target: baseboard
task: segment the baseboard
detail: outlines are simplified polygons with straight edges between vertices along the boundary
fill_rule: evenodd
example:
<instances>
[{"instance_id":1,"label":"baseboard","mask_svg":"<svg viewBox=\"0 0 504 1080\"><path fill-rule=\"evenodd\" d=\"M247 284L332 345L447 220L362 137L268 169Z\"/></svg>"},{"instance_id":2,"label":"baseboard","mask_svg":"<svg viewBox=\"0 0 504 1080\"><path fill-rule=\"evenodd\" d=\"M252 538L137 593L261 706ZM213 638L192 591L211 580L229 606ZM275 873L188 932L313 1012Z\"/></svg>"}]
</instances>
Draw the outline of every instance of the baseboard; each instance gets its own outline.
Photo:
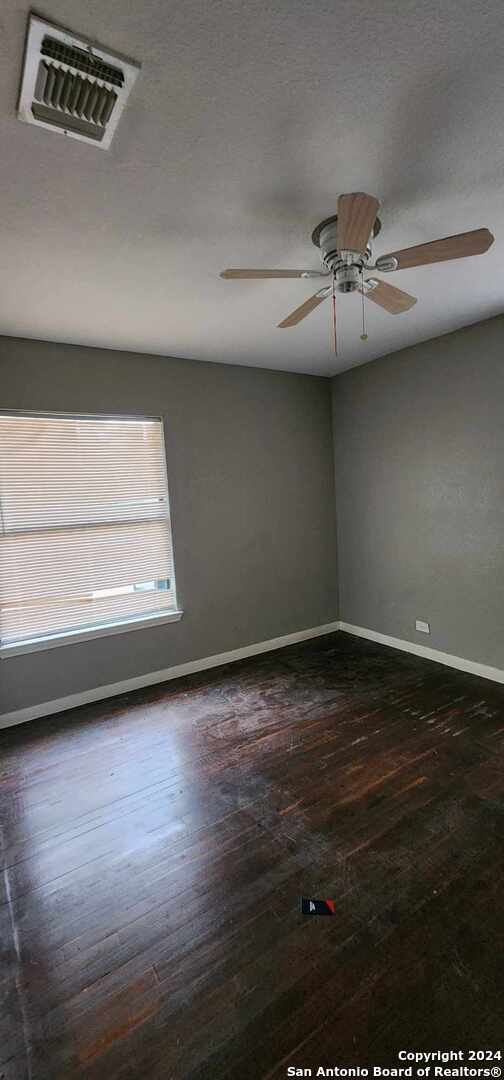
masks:
<instances>
[{"instance_id":1,"label":"baseboard","mask_svg":"<svg viewBox=\"0 0 504 1080\"><path fill-rule=\"evenodd\" d=\"M482 677L498 683L504 683L504 670L463 658L434 649L415 642L411 642L393 637L367 628L356 626L340 620L339 625L340 630L358 637L362 637L393 648L411 653L464 672Z\"/></svg>"},{"instance_id":2,"label":"baseboard","mask_svg":"<svg viewBox=\"0 0 504 1080\"><path fill-rule=\"evenodd\" d=\"M180 664L158 671L135 677L112 684L102 686L54 700L26 707L0 716L0 730L38 718L56 713L184 676L281 648L337 631L340 624L336 621L330 623L306 629L229 651Z\"/></svg>"},{"instance_id":3,"label":"baseboard","mask_svg":"<svg viewBox=\"0 0 504 1080\"><path fill-rule=\"evenodd\" d=\"M458 670L504 684L504 670L439 651L421 644L400 639L342 621L335 621L330 623L292 633L226 652L198 659L112 684L102 686L54 700L27 707L0 715L0 730L38 718L50 715L146 687L288 646L340 630L355 636L362 637L380 644L411 653Z\"/></svg>"}]
</instances>

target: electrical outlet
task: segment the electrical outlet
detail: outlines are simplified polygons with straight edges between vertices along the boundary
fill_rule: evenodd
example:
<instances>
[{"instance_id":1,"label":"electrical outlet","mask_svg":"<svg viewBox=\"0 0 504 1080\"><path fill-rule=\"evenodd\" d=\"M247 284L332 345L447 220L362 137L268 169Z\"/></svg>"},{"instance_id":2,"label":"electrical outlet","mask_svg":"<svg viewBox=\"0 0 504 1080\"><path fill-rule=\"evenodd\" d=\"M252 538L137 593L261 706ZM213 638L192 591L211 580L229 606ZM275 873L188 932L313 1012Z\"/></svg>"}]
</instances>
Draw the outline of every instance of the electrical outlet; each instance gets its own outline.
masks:
<instances>
[{"instance_id":1,"label":"electrical outlet","mask_svg":"<svg viewBox=\"0 0 504 1080\"><path fill-rule=\"evenodd\" d=\"M428 622L417 619L415 625L415 629L420 632L430 634L430 625Z\"/></svg>"}]
</instances>

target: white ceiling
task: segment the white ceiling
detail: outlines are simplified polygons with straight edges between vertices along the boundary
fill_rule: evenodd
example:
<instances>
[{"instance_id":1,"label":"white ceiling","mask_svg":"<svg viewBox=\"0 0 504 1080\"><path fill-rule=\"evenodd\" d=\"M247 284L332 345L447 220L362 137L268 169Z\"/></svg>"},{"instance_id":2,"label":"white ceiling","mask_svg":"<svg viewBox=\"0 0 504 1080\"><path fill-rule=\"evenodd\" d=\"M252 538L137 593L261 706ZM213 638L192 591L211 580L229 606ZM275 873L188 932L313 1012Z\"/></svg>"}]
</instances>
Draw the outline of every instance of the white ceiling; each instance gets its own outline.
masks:
<instances>
[{"instance_id":1,"label":"white ceiling","mask_svg":"<svg viewBox=\"0 0 504 1080\"><path fill-rule=\"evenodd\" d=\"M501 312L504 306L504 206L503 71L504 5L501 0L145 0L46 0L43 15L142 62L142 71L109 153L21 123L15 117L28 5L10 0L0 14L0 333L326 375ZM363 189L380 197L382 226L376 254L486 225L497 239L488 255L390 274L386 279L418 295L418 304L406 314L392 317L367 301L369 342L360 342L360 297L353 295L339 299L339 358L332 353L329 301L293 330L276 330L276 324L318 287L307 281L225 282L218 275L225 266L318 267L318 254L309 237L316 223L334 212L339 192Z\"/></svg>"}]
</instances>

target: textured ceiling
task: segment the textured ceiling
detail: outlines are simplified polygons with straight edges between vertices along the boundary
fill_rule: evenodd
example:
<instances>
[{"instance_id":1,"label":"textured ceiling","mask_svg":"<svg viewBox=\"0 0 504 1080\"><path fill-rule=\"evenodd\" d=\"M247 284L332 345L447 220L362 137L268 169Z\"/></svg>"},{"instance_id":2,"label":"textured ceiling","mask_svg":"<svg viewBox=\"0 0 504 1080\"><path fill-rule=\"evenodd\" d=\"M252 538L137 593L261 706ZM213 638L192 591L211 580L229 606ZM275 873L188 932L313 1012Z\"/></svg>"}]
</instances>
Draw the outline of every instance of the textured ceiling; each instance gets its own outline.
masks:
<instances>
[{"instance_id":1,"label":"textured ceiling","mask_svg":"<svg viewBox=\"0 0 504 1080\"><path fill-rule=\"evenodd\" d=\"M143 67L109 153L18 122L15 115L28 6L9 0L0 12L0 333L288 370L328 374L503 311L504 204L503 71L504 4L499 0L229 0L86 0L47 0L43 15L140 61ZM376 254L484 225L492 229L497 241L486 256L388 274L387 280L417 295L418 303L409 313L393 317L367 302L369 342L360 342L360 297L339 298L339 358L332 353L329 301L293 330L278 330L275 325L318 287L306 281L224 282L218 272L227 266L318 267L318 253L309 240L314 225L334 212L339 192L363 189L380 197L382 225Z\"/></svg>"}]
</instances>

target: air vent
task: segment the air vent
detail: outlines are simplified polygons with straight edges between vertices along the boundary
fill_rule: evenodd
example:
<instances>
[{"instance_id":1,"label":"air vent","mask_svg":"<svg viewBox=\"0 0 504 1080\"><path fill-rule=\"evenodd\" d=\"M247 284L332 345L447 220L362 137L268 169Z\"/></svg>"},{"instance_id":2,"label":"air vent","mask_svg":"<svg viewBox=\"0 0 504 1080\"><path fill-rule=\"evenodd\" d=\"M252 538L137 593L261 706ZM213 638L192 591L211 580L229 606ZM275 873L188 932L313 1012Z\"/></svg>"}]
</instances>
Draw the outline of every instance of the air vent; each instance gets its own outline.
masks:
<instances>
[{"instance_id":1,"label":"air vent","mask_svg":"<svg viewBox=\"0 0 504 1080\"><path fill-rule=\"evenodd\" d=\"M139 65L116 54L106 52L86 39L75 36L32 15L29 19L25 58L18 112L22 120L69 136L108 149L126 102L138 73Z\"/></svg>"}]
</instances>

